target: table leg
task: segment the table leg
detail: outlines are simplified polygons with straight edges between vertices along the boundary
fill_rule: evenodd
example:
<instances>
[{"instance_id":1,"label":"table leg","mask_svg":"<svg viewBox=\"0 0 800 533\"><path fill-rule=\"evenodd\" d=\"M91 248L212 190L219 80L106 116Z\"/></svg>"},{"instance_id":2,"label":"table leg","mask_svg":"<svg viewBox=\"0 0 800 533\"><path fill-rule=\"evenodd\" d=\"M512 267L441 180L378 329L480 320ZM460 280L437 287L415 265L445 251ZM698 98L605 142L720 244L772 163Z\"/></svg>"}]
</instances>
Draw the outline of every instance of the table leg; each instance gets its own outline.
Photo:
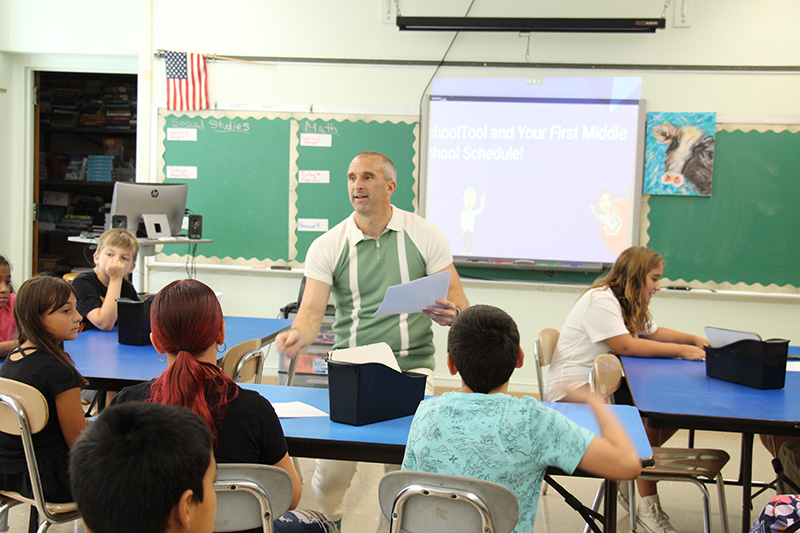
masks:
<instances>
[{"instance_id":1,"label":"table leg","mask_svg":"<svg viewBox=\"0 0 800 533\"><path fill-rule=\"evenodd\" d=\"M742 483L742 532L747 533L750 529L751 503L752 461L753 445L754 437L754 433L742 433L740 472L739 476Z\"/></svg>"},{"instance_id":2,"label":"table leg","mask_svg":"<svg viewBox=\"0 0 800 533\"><path fill-rule=\"evenodd\" d=\"M616 533L617 517L617 500L618 482L615 480L606 479L604 485L604 509L603 511L604 525L603 529L605 533Z\"/></svg>"}]
</instances>

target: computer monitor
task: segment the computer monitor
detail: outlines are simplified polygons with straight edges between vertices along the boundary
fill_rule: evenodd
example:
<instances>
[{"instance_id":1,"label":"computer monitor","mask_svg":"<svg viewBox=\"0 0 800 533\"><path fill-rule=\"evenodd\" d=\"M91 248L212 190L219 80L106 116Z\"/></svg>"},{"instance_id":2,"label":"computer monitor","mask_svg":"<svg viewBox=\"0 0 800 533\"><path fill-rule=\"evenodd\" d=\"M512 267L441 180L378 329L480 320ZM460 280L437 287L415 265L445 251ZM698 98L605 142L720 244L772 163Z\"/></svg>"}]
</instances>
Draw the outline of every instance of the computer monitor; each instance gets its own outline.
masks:
<instances>
[{"instance_id":1,"label":"computer monitor","mask_svg":"<svg viewBox=\"0 0 800 533\"><path fill-rule=\"evenodd\" d=\"M118 215L123 215L127 218L126 229L136 234L142 219L142 214L162 214L166 215L171 235L175 236L180 233L185 212L188 189L187 184L141 183L129 183L117 182L114 186L109 222L109 227L113 227L113 216ZM141 232L137 236L147 236Z\"/></svg>"}]
</instances>

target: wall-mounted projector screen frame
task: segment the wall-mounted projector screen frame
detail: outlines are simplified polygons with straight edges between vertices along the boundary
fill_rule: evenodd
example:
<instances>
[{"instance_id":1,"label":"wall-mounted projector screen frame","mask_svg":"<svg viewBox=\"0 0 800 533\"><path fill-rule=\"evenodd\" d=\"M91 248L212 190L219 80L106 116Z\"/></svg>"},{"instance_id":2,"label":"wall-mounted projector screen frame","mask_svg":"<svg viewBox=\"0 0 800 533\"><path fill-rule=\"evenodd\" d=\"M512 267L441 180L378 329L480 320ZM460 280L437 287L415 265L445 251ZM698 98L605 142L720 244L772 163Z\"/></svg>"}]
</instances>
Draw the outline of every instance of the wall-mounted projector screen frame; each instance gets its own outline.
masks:
<instances>
[{"instance_id":1,"label":"wall-mounted projector screen frame","mask_svg":"<svg viewBox=\"0 0 800 533\"><path fill-rule=\"evenodd\" d=\"M546 270L599 271L613 262L624 248L638 244L645 114L644 102L637 98L596 98L554 97L490 95L438 94L434 85L434 95L427 97L423 109L422 172L423 179L422 214L443 230L449 242L457 265ZM483 79L483 88L492 85Z\"/></svg>"}]
</instances>

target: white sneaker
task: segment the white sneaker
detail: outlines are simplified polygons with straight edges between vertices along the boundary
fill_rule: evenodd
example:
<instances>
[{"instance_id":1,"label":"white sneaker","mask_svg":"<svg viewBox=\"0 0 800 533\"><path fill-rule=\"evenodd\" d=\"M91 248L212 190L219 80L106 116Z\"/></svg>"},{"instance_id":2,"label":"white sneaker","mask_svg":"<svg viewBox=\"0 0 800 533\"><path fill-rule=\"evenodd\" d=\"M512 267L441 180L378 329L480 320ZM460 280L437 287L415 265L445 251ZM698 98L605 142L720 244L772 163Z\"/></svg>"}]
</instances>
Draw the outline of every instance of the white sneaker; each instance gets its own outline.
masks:
<instances>
[{"instance_id":1,"label":"white sneaker","mask_svg":"<svg viewBox=\"0 0 800 533\"><path fill-rule=\"evenodd\" d=\"M653 502L647 501L642 497L637 507L637 522L647 531L653 533L679 533L672 526L669 521L669 516L662 510L659 502L657 499Z\"/></svg>"}]
</instances>

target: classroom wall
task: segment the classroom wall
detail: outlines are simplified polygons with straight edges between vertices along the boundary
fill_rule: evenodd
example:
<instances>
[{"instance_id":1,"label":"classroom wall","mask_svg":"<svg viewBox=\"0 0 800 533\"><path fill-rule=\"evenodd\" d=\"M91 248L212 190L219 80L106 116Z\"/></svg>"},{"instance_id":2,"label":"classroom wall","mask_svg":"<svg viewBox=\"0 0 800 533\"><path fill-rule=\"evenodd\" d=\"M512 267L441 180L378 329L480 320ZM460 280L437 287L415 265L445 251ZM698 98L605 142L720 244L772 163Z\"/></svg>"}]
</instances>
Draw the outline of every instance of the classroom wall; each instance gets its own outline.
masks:
<instances>
[{"instance_id":1,"label":"classroom wall","mask_svg":"<svg viewBox=\"0 0 800 533\"><path fill-rule=\"evenodd\" d=\"M139 72L138 180L148 180L154 175L155 134L149 119L152 108L165 102L164 61L152 58L152 49L169 49L231 55L334 58L380 58L439 61L452 40L453 33L399 32L393 24L380 23L380 0L278 2L274 0L195 1L191 3L175 0L133 0L109 3L85 0L68 8L53 0L18 2L0 0L9 17L0 17L0 80L11 77L15 91L0 97L0 113L9 104L13 110L9 130L26 133L25 92L32 68ZM716 111L719 115L737 118L800 116L800 75L796 72L692 71L663 67L667 65L769 66L796 65L800 38L793 25L800 16L800 3L790 0L765 0L756 6L743 0L690 0L691 27L673 27L673 5L667 11L667 29L653 35L532 34L530 41L530 62L548 64L547 68L441 68L436 75L452 77L499 76L585 76L642 75L644 96L649 111ZM279 62L271 66L218 61L209 64L209 92L212 101L225 103L325 105L340 108L416 108L436 68L427 66L380 66ZM706 324L750 329L800 342L800 305L791 300L769 297L710 294L661 294L653 302L657 323L700 334ZM525 349L529 349L540 327L559 326L582 288L534 284L490 283L466 280L464 285L471 302L496 304L510 311L520 324ZM226 313L273 317L281 306L295 299L301 274L198 269L198 277L224 293L223 303ZM663 0L565 0L558 2L519 0L476 0L471 16L588 16L659 17L664 4ZM516 34L459 34L446 59L454 61L525 62L527 39ZM25 203L4 210L5 223L0 230L0 249L7 248L17 264L29 261L29 235L24 234L31 208ZM9 158L0 158L0 176L10 176L13 191L24 198L31 184L30 139L13 134ZM464 15L470 0L399 1L404 15ZM182 265L168 264L153 267L148 286L152 291L185 274ZM446 329L435 327L439 383L451 383L443 365ZM536 385L531 363L512 378L512 388L531 391ZM638 69L555 68L554 64L637 64ZM113 31L97 28L114 20ZM131 24L118 23L132 13Z\"/></svg>"}]
</instances>

